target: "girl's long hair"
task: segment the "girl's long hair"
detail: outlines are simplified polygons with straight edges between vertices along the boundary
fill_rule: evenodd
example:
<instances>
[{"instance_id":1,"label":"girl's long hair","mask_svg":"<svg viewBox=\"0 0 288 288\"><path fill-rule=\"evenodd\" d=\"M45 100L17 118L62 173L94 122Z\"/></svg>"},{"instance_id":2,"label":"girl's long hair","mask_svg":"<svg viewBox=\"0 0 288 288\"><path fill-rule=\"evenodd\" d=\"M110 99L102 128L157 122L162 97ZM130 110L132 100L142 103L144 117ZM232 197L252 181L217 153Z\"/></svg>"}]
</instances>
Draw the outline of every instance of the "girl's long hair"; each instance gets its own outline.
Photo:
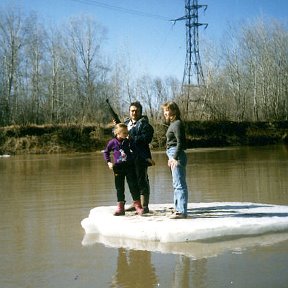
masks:
<instances>
[{"instance_id":1,"label":"girl's long hair","mask_svg":"<svg viewBox=\"0 0 288 288\"><path fill-rule=\"evenodd\" d=\"M173 121L179 119L177 120L181 120L181 113L179 108L177 104L173 101L169 101L165 103L161 106L163 110L164 108L169 110L170 111L172 115L171 120Z\"/></svg>"}]
</instances>

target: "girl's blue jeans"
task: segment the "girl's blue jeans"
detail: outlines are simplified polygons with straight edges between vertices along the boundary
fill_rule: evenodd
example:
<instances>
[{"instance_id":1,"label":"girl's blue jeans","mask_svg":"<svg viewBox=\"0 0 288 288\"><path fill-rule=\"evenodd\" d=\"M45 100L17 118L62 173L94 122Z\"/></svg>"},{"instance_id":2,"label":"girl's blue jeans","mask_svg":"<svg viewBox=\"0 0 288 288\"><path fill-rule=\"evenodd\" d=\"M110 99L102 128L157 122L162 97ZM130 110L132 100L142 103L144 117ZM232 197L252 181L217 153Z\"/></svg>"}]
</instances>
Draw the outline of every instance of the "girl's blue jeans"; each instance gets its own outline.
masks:
<instances>
[{"instance_id":1,"label":"girl's blue jeans","mask_svg":"<svg viewBox=\"0 0 288 288\"><path fill-rule=\"evenodd\" d=\"M188 190L186 180L186 173L187 157L185 152L181 150L180 156L179 154L178 165L173 169L171 169L172 175L174 194L174 203L176 211L181 213L187 215L188 192ZM169 159L173 159L173 155L175 154L176 147L171 147L166 150L166 153Z\"/></svg>"}]
</instances>

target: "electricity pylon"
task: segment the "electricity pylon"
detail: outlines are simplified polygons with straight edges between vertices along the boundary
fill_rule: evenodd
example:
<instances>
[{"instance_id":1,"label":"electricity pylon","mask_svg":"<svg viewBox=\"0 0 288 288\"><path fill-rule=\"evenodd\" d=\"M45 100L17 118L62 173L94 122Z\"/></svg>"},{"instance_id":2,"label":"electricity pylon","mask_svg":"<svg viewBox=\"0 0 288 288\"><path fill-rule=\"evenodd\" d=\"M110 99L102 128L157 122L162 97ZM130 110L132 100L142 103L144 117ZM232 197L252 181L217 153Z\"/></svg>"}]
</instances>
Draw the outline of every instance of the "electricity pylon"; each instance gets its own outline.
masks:
<instances>
[{"instance_id":1,"label":"electricity pylon","mask_svg":"<svg viewBox=\"0 0 288 288\"><path fill-rule=\"evenodd\" d=\"M207 23L199 23L198 10L204 7L204 12L207 8L207 5L199 5L197 0L185 0L185 16L181 17L177 19L173 20L174 22L182 20L186 20L186 57L182 85L202 85L205 83L204 78L199 51L199 35L198 28L204 25L206 29L208 25ZM193 77L197 81L193 81Z\"/></svg>"},{"instance_id":2,"label":"electricity pylon","mask_svg":"<svg viewBox=\"0 0 288 288\"><path fill-rule=\"evenodd\" d=\"M181 93L185 111L184 111L184 116L187 120L191 115L196 113L190 114L192 106L194 106L194 112L197 110L198 102L202 100L202 103L204 103L202 98L199 94L200 90L199 91L200 86L204 86L205 82L202 68L199 50L199 35L198 28L201 26L205 26L206 29L208 25L207 23L199 23L198 10L204 7L204 12L207 8L207 5L199 5L197 0L185 0L185 16L179 18L174 20L174 22L182 20L186 20L186 57L182 85ZM195 104L195 105L191 105L191 99Z\"/></svg>"}]
</instances>

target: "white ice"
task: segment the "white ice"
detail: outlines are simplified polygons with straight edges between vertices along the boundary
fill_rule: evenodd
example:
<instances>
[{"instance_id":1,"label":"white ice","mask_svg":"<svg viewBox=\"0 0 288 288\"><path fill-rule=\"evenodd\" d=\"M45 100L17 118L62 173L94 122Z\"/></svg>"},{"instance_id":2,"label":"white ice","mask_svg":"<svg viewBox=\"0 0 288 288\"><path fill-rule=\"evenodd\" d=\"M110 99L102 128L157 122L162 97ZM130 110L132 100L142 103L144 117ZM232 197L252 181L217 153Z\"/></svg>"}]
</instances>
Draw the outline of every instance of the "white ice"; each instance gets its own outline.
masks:
<instances>
[{"instance_id":1,"label":"white ice","mask_svg":"<svg viewBox=\"0 0 288 288\"><path fill-rule=\"evenodd\" d=\"M209 241L209 249L213 249L212 243L218 242L217 249L219 249L219 242L227 243L232 240L234 247L236 238L238 245L247 246L253 245L253 242L266 243L266 244L288 239L288 206L253 203L233 202L219 202L215 203L192 203L188 204L188 219L168 219L171 212L172 204L150 204L151 213L140 216L130 213L124 216L112 216L116 206L96 207L91 210L89 216L81 221L81 224L86 233L82 242L83 245L89 245L96 242L100 242L107 246L118 247L124 247L137 249L163 252L166 250L171 252L180 253L187 248L187 242L193 243L194 247L201 241ZM246 241L247 237L251 240Z\"/></svg>"},{"instance_id":2,"label":"white ice","mask_svg":"<svg viewBox=\"0 0 288 288\"><path fill-rule=\"evenodd\" d=\"M2 154L1 153L0 158L8 158L12 155L8 154Z\"/></svg>"}]
</instances>

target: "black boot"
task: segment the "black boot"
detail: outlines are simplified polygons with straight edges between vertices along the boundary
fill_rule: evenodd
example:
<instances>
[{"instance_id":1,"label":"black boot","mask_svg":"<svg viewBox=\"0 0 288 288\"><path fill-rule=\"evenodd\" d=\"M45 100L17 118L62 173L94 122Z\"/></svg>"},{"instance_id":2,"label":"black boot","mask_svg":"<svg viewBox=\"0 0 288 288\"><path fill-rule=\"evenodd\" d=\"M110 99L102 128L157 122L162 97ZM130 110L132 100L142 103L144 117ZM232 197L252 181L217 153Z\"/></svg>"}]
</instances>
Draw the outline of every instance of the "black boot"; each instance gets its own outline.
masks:
<instances>
[{"instance_id":1,"label":"black boot","mask_svg":"<svg viewBox=\"0 0 288 288\"><path fill-rule=\"evenodd\" d=\"M139 196L141 197L141 204L143 208L144 212L143 210L144 215L145 213L149 213L149 206L148 208L149 202L149 194L145 194L147 195L143 195Z\"/></svg>"}]
</instances>

